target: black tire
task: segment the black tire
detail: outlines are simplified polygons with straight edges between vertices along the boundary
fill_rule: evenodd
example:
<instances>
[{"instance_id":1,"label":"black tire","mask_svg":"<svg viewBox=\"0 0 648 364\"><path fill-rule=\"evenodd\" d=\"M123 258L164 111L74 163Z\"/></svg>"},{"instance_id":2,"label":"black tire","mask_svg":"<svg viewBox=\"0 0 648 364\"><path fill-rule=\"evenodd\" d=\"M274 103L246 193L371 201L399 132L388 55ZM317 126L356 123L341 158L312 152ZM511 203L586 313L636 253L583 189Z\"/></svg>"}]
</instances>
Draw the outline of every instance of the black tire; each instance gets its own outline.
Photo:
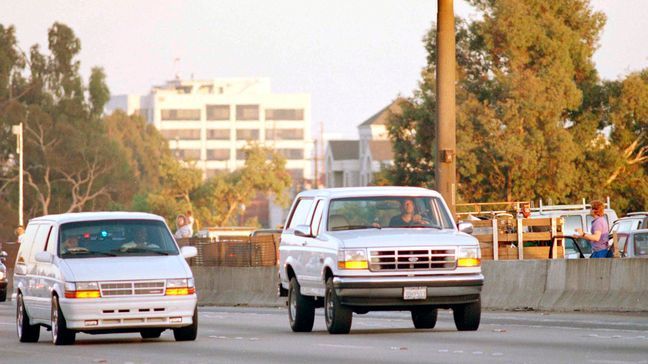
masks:
<instances>
[{"instance_id":1,"label":"black tire","mask_svg":"<svg viewBox=\"0 0 648 364\"><path fill-rule=\"evenodd\" d=\"M333 278L329 277L326 282L326 288L324 305L326 326L329 333L332 334L349 334L352 323L352 315L353 313L351 309L341 304L339 298L336 293L333 284Z\"/></svg>"},{"instance_id":2,"label":"black tire","mask_svg":"<svg viewBox=\"0 0 648 364\"><path fill-rule=\"evenodd\" d=\"M70 345L74 344L75 340L76 332L68 329L65 318L59 305L58 298L56 295L53 295L51 303L51 323L52 341L54 345Z\"/></svg>"},{"instance_id":3,"label":"black tire","mask_svg":"<svg viewBox=\"0 0 648 364\"><path fill-rule=\"evenodd\" d=\"M1 290L0 293L0 302L5 302L6 300L7 295L7 291L5 290Z\"/></svg>"},{"instance_id":4,"label":"black tire","mask_svg":"<svg viewBox=\"0 0 648 364\"><path fill-rule=\"evenodd\" d=\"M38 342L40 333L40 325L29 325L29 318L25 308L23 298L20 292L17 297L17 309L16 313L17 331L17 335L20 342Z\"/></svg>"},{"instance_id":5,"label":"black tire","mask_svg":"<svg viewBox=\"0 0 648 364\"><path fill-rule=\"evenodd\" d=\"M431 309L415 309L411 311L411 315L414 326L417 329L431 329L435 327L437 321L438 309L435 308Z\"/></svg>"},{"instance_id":6,"label":"black tire","mask_svg":"<svg viewBox=\"0 0 648 364\"><path fill-rule=\"evenodd\" d=\"M479 327L480 323L481 311L481 305L480 300L476 301L477 302L462 305L458 305L453 307L453 315L456 327L460 331L476 331Z\"/></svg>"},{"instance_id":7,"label":"black tire","mask_svg":"<svg viewBox=\"0 0 648 364\"><path fill-rule=\"evenodd\" d=\"M173 330L174 337L176 341L192 341L196 340L198 331L198 312L196 306L193 316L192 320L193 320L192 324L188 326L174 329Z\"/></svg>"},{"instance_id":8,"label":"black tire","mask_svg":"<svg viewBox=\"0 0 648 364\"><path fill-rule=\"evenodd\" d=\"M295 277L292 277L290 281L288 293L288 313L290 326L293 332L311 332L314 324L315 310L315 302L313 298L301 295L300 291L300 287Z\"/></svg>"},{"instance_id":9,"label":"black tire","mask_svg":"<svg viewBox=\"0 0 648 364\"><path fill-rule=\"evenodd\" d=\"M140 334L143 339L155 339L160 337L163 331L162 329L148 329L140 331Z\"/></svg>"}]
</instances>

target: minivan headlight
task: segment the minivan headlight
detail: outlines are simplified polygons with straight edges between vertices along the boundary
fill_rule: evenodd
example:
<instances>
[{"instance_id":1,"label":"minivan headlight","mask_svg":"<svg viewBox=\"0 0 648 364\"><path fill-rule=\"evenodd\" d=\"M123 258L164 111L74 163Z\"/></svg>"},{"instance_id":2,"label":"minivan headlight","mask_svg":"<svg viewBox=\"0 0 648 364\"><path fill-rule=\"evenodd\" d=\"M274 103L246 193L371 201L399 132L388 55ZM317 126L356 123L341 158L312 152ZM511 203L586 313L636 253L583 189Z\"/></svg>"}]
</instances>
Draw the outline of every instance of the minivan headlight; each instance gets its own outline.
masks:
<instances>
[{"instance_id":1,"label":"minivan headlight","mask_svg":"<svg viewBox=\"0 0 648 364\"><path fill-rule=\"evenodd\" d=\"M176 296L181 295L190 295L195 293L194 278L184 278L182 279L168 279L166 287L166 295L172 295Z\"/></svg>"},{"instance_id":2,"label":"minivan headlight","mask_svg":"<svg viewBox=\"0 0 648 364\"><path fill-rule=\"evenodd\" d=\"M457 260L457 267L475 267L480 266L481 262L481 252L479 247L461 247L458 249Z\"/></svg>"},{"instance_id":3,"label":"minivan headlight","mask_svg":"<svg viewBox=\"0 0 648 364\"><path fill-rule=\"evenodd\" d=\"M65 293L65 297L68 298L80 299L87 298L100 298L101 296L98 283L96 282L65 282L64 285Z\"/></svg>"},{"instance_id":4,"label":"minivan headlight","mask_svg":"<svg viewBox=\"0 0 648 364\"><path fill-rule=\"evenodd\" d=\"M338 251L338 269L368 269L368 264L366 250L364 249L343 249Z\"/></svg>"}]
</instances>

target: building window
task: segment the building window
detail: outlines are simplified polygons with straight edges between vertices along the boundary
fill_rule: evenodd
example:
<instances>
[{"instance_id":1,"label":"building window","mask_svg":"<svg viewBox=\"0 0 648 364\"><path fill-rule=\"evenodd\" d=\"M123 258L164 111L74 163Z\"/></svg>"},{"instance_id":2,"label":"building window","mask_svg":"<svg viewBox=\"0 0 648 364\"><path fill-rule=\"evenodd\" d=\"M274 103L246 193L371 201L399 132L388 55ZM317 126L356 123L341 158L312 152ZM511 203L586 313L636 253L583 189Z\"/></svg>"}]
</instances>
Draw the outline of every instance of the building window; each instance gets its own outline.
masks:
<instances>
[{"instance_id":1,"label":"building window","mask_svg":"<svg viewBox=\"0 0 648 364\"><path fill-rule=\"evenodd\" d=\"M207 149L207 160L216 160L220 161L227 160L230 158L230 150L228 149Z\"/></svg>"},{"instance_id":2,"label":"building window","mask_svg":"<svg viewBox=\"0 0 648 364\"><path fill-rule=\"evenodd\" d=\"M258 140L259 138L259 130L257 129L237 129L236 132L236 140Z\"/></svg>"},{"instance_id":3,"label":"building window","mask_svg":"<svg viewBox=\"0 0 648 364\"><path fill-rule=\"evenodd\" d=\"M228 129L207 129L207 140L229 140L230 138L230 130Z\"/></svg>"},{"instance_id":4,"label":"building window","mask_svg":"<svg viewBox=\"0 0 648 364\"><path fill-rule=\"evenodd\" d=\"M162 136L168 140L173 140L177 139L186 140L197 140L201 139L201 133L200 129L162 129L161 132Z\"/></svg>"},{"instance_id":5,"label":"building window","mask_svg":"<svg viewBox=\"0 0 648 364\"><path fill-rule=\"evenodd\" d=\"M283 149L277 149L277 151L287 159L290 160L299 160L304 158L304 153L303 149L302 149L281 148Z\"/></svg>"},{"instance_id":6,"label":"building window","mask_svg":"<svg viewBox=\"0 0 648 364\"><path fill-rule=\"evenodd\" d=\"M236 105L236 120L246 121L247 120L259 120L259 105Z\"/></svg>"},{"instance_id":7,"label":"building window","mask_svg":"<svg viewBox=\"0 0 648 364\"><path fill-rule=\"evenodd\" d=\"M267 129L266 132L266 140L302 140L304 134L303 129Z\"/></svg>"},{"instance_id":8,"label":"building window","mask_svg":"<svg viewBox=\"0 0 648 364\"><path fill-rule=\"evenodd\" d=\"M304 109L265 109L265 120L289 120L304 121Z\"/></svg>"},{"instance_id":9,"label":"building window","mask_svg":"<svg viewBox=\"0 0 648 364\"><path fill-rule=\"evenodd\" d=\"M161 109L161 120L200 120L200 109Z\"/></svg>"},{"instance_id":10,"label":"building window","mask_svg":"<svg viewBox=\"0 0 648 364\"><path fill-rule=\"evenodd\" d=\"M236 159L239 160L246 160L247 156L247 151L243 149L237 149L236 152Z\"/></svg>"},{"instance_id":11,"label":"building window","mask_svg":"<svg viewBox=\"0 0 648 364\"><path fill-rule=\"evenodd\" d=\"M230 120L230 105L206 105L206 120Z\"/></svg>"},{"instance_id":12,"label":"building window","mask_svg":"<svg viewBox=\"0 0 648 364\"><path fill-rule=\"evenodd\" d=\"M175 149L174 152L177 158L184 160L199 160L201 152L200 149Z\"/></svg>"}]
</instances>

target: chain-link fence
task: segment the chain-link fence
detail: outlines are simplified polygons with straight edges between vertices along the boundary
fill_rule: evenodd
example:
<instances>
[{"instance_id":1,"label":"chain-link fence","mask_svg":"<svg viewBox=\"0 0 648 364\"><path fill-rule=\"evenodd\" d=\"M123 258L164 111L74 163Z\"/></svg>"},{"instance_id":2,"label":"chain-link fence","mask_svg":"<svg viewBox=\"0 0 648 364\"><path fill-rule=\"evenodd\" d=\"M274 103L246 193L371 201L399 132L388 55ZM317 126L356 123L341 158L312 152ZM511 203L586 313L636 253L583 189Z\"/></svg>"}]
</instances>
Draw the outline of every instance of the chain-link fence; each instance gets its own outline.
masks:
<instances>
[{"instance_id":1,"label":"chain-link fence","mask_svg":"<svg viewBox=\"0 0 648 364\"><path fill-rule=\"evenodd\" d=\"M277 264L278 260L279 235L262 235L253 237L245 236L222 236L218 238L191 238L178 240L179 246L195 246L198 251L198 255L189 261L190 265L195 266L219 266L242 267L273 266Z\"/></svg>"}]
</instances>

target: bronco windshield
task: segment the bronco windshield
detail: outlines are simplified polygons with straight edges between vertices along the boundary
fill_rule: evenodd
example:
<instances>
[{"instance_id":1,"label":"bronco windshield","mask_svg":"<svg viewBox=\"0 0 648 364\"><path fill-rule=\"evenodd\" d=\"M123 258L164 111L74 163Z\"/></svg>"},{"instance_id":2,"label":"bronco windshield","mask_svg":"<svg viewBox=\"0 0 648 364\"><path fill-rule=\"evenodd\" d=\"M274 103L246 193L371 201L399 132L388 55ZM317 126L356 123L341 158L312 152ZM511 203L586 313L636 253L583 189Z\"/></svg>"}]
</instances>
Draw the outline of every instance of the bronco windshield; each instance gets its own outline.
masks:
<instances>
[{"instance_id":1,"label":"bronco windshield","mask_svg":"<svg viewBox=\"0 0 648 364\"><path fill-rule=\"evenodd\" d=\"M335 199L331 201L328 213L328 231L382 228L422 228L453 229L453 224L444 203L438 198L432 197L412 197L385 196L381 197L360 197Z\"/></svg>"},{"instance_id":2,"label":"bronco windshield","mask_svg":"<svg viewBox=\"0 0 648 364\"><path fill-rule=\"evenodd\" d=\"M61 226L58 245L58 255L63 258L86 258L120 256L139 256L178 255L178 249L165 224L161 221L149 220L104 220L100 221L91 221L68 223Z\"/></svg>"}]
</instances>

